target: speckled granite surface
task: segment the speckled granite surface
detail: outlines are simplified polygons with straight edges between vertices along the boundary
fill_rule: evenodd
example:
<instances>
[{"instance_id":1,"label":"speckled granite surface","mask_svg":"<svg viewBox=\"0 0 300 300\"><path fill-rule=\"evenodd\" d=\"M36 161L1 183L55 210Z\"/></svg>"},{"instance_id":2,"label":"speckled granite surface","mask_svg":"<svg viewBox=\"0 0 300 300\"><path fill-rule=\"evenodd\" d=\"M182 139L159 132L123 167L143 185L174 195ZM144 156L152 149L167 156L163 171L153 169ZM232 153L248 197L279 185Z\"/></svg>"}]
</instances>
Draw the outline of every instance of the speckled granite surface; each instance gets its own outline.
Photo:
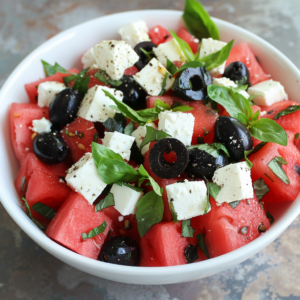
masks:
<instances>
[{"instance_id":1,"label":"speckled granite surface","mask_svg":"<svg viewBox=\"0 0 300 300\"><path fill-rule=\"evenodd\" d=\"M251 259L236 267L212 277L188 283L164 286L140 286L121 284L97 278L71 268L51 256L30 240L12 220L0 204L0 300L22 299L31 300L80 300L84 299L127 300L194 300L198 299L215 300L225 300L286 299L291 300L300 299L300 217L273 243ZM59 32L81 22L110 13L129 10L154 8L183 9L184 0L109 0L62 1L51 0L0 0L0 86L15 67L27 54L47 39ZM211 15L230 21L247 29L266 39L288 56L300 68L300 0L201 0Z\"/></svg>"}]
</instances>

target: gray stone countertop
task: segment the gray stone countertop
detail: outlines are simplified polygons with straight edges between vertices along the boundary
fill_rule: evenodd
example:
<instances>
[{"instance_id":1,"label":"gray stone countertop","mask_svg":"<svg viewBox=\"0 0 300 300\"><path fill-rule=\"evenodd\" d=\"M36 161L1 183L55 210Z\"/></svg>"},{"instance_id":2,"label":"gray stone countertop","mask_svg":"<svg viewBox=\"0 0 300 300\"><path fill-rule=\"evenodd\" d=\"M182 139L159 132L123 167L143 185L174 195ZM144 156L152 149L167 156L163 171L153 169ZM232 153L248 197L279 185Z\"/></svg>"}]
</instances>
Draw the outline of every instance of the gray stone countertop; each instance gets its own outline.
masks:
<instances>
[{"instance_id":1,"label":"gray stone countertop","mask_svg":"<svg viewBox=\"0 0 300 300\"><path fill-rule=\"evenodd\" d=\"M289 300L300 299L300 217L277 239L254 257L239 265L214 276L188 283L156 286L144 286L121 284L97 278L72 268L53 257L38 246L19 228L0 204L0 300L22 299L27 300L81 300L85 299L126 300L194 300L198 299L215 300L228 300L283 299ZM59 32L87 20L107 14L123 11L142 9L172 9L183 10L184 0L122 0L87 0L83 1L75 0L0 0L0 87L11 72L24 57L43 42ZM201 0L211 15L234 23L255 33L268 41L288 56L300 68L300 0Z\"/></svg>"}]
</instances>

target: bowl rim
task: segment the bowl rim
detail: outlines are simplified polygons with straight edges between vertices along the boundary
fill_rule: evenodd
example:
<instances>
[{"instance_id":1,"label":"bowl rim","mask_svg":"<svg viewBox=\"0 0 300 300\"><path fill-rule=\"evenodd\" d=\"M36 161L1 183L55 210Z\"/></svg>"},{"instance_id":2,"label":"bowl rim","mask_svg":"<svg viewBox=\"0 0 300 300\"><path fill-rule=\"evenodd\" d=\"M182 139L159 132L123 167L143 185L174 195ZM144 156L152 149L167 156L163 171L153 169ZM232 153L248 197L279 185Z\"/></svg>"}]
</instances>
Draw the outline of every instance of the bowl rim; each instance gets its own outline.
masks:
<instances>
[{"instance_id":1,"label":"bowl rim","mask_svg":"<svg viewBox=\"0 0 300 300\"><path fill-rule=\"evenodd\" d=\"M184 275L196 270L207 271L213 268L226 268L234 265L234 261L242 262L250 257L249 254L245 259L245 253L249 253L253 255L269 244L283 232L294 220L300 214L300 203L294 201L286 213L277 221L272 226L268 231L253 241L242 247L233 251L218 257L196 263L176 266L162 267L132 267L109 264L85 257L74 252L60 245L49 238L35 226L25 213L22 215L15 211L14 204L5 193L0 182L0 196L2 204L6 210L13 219L27 235L48 252L63 261L75 261L76 264L91 270L95 269L112 274L117 273L121 275L155 276L160 275L169 276L175 273L180 273L184 278ZM14 80L18 77L18 72L22 73L22 69L26 67L43 49L51 45L53 46L66 36L70 35L76 29L100 19L108 19L114 16L122 17L132 13L141 13L150 12L156 16L168 14L173 17L181 15L182 11L173 10L155 9L151 10L139 10L117 13L99 17L79 24L61 32L42 44L25 57L12 72L6 80L0 92L0 104L3 97L11 87ZM261 38L249 31L229 22L216 18L212 18L218 27L223 26L238 28L241 33L245 33L256 40L261 44L270 49L282 59L283 59L287 67L300 75L298 68L282 53L273 46Z\"/></svg>"}]
</instances>

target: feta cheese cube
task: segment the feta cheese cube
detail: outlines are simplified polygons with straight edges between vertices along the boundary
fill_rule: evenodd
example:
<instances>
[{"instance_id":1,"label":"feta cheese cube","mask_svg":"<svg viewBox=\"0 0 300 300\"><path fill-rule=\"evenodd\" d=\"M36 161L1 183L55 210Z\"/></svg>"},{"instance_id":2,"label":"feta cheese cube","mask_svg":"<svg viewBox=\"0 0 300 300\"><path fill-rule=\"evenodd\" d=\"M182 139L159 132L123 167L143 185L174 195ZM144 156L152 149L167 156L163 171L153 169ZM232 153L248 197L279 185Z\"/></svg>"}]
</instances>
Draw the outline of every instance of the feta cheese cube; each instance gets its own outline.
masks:
<instances>
[{"instance_id":1,"label":"feta cheese cube","mask_svg":"<svg viewBox=\"0 0 300 300\"><path fill-rule=\"evenodd\" d=\"M120 186L114 183L110 191L113 195L114 196L115 208L121 215L125 216L130 214L134 214L136 213L137 205L138 201L142 198L143 194L143 192L139 192L132 189L124 185Z\"/></svg>"},{"instance_id":2,"label":"feta cheese cube","mask_svg":"<svg viewBox=\"0 0 300 300\"><path fill-rule=\"evenodd\" d=\"M157 58L162 64L162 65L166 67L167 65L167 57L171 62L176 61L186 62L185 56L183 54L178 45L175 41L174 39L171 40L165 43L158 45L158 47L153 48L153 51Z\"/></svg>"},{"instance_id":3,"label":"feta cheese cube","mask_svg":"<svg viewBox=\"0 0 300 300\"><path fill-rule=\"evenodd\" d=\"M220 77L222 78L213 78L213 85L222 86L229 88L235 88L239 86L234 82L230 80L231 79L224 77ZM245 91L241 89L238 93L240 94L247 99L251 96Z\"/></svg>"},{"instance_id":4,"label":"feta cheese cube","mask_svg":"<svg viewBox=\"0 0 300 300\"><path fill-rule=\"evenodd\" d=\"M259 95L253 99L253 102L257 105L264 106L268 106L273 105L273 104L284 100L288 100L288 96L285 91L284 87L278 82L274 81L272 79L270 80L264 81L252 86L248 89L248 93L251 95Z\"/></svg>"},{"instance_id":5,"label":"feta cheese cube","mask_svg":"<svg viewBox=\"0 0 300 300\"><path fill-rule=\"evenodd\" d=\"M105 132L105 136L102 140L102 144L116 153L119 153L125 160L129 161L131 152L130 150L135 139L136 138L116 131L114 132Z\"/></svg>"},{"instance_id":6,"label":"feta cheese cube","mask_svg":"<svg viewBox=\"0 0 300 300\"><path fill-rule=\"evenodd\" d=\"M213 182L220 186L221 188L219 193L215 200L219 203L227 202L228 203L235 201L252 198L254 197L251 175L250 169L246 162L238 162L240 163L231 164L216 170L213 177Z\"/></svg>"},{"instance_id":7,"label":"feta cheese cube","mask_svg":"<svg viewBox=\"0 0 300 300\"><path fill-rule=\"evenodd\" d=\"M126 69L133 66L139 59L139 57L136 52L132 49L130 45L129 45L123 41L109 40L111 41L104 41L94 46L94 56L99 69L104 70L113 80L117 80L121 79Z\"/></svg>"},{"instance_id":8,"label":"feta cheese cube","mask_svg":"<svg viewBox=\"0 0 300 300\"><path fill-rule=\"evenodd\" d=\"M131 133L131 136L135 137L135 140L138 147L140 148L140 146L146 135L147 131L146 126L152 127L153 128L157 130L157 126L153 123L147 123L147 124L143 126L139 126L136 130ZM149 151L150 143L146 144L141 150L142 155Z\"/></svg>"},{"instance_id":9,"label":"feta cheese cube","mask_svg":"<svg viewBox=\"0 0 300 300\"><path fill-rule=\"evenodd\" d=\"M75 164L67 171L66 182L67 180L68 185L72 187L75 191L79 193L92 205L96 199L102 192L106 186L106 185L99 176L97 170L96 166L93 160L92 153L85 153L85 155Z\"/></svg>"},{"instance_id":10,"label":"feta cheese cube","mask_svg":"<svg viewBox=\"0 0 300 300\"><path fill-rule=\"evenodd\" d=\"M91 48L87 51L84 54L81 59L81 61L83 65L83 69L90 68L94 63L95 65L96 61L94 57L94 51L93 47Z\"/></svg>"},{"instance_id":11,"label":"feta cheese cube","mask_svg":"<svg viewBox=\"0 0 300 300\"><path fill-rule=\"evenodd\" d=\"M150 41L150 39L148 33L148 28L145 22L146 21L140 20L126 25L119 29L118 33L121 35L122 40L123 40L129 44L133 49L138 43L146 41Z\"/></svg>"},{"instance_id":12,"label":"feta cheese cube","mask_svg":"<svg viewBox=\"0 0 300 300\"><path fill-rule=\"evenodd\" d=\"M51 132L51 128L52 124L49 120L44 117L42 119L38 120L33 120L32 122L32 126L34 127L30 127L31 130L38 133L47 132Z\"/></svg>"},{"instance_id":13,"label":"feta cheese cube","mask_svg":"<svg viewBox=\"0 0 300 300\"><path fill-rule=\"evenodd\" d=\"M209 55L219 51L220 50L225 46L227 45L227 43L216 40L211 39L213 38L209 38L207 39L202 39L201 44L200 54L200 58L202 58ZM223 74L225 69L226 61L223 64L214 69L210 71L211 76L217 77L219 74Z\"/></svg>"},{"instance_id":14,"label":"feta cheese cube","mask_svg":"<svg viewBox=\"0 0 300 300\"><path fill-rule=\"evenodd\" d=\"M206 208L207 202L207 189L206 184L202 181L193 181L184 180L184 182L180 182L168 185L166 187L167 194L169 203L172 202L175 211L177 215L177 220L186 220L204 214Z\"/></svg>"},{"instance_id":15,"label":"feta cheese cube","mask_svg":"<svg viewBox=\"0 0 300 300\"><path fill-rule=\"evenodd\" d=\"M66 88L66 87L63 83L52 81L45 81L47 82L40 83L38 87L38 106L41 107L49 107L56 94Z\"/></svg>"},{"instance_id":16,"label":"feta cheese cube","mask_svg":"<svg viewBox=\"0 0 300 300\"><path fill-rule=\"evenodd\" d=\"M167 111L159 113L159 117L158 130L162 130L169 134L173 137L179 140L186 146L190 146L191 144L194 128L195 117L190 113L177 112Z\"/></svg>"},{"instance_id":17,"label":"feta cheese cube","mask_svg":"<svg viewBox=\"0 0 300 300\"><path fill-rule=\"evenodd\" d=\"M99 121L100 122L105 122L108 118L112 118L115 116L116 110L110 107L111 105L115 105L114 101L109 98L102 90L105 90L112 94L117 100L122 101L123 99L123 93L113 88L109 88L105 86L96 85L88 90L84 97L82 101L79 109L77 115L78 116L90 121L95 122Z\"/></svg>"},{"instance_id":18,"label":"feta cheese cube","mask_svg":"<svg viewBox=\"0 0 300 300\"><path fill-rule=\"evenodd\" d=\"M169 90L172 86L175 80L162 64L155 58L153 58L141 71L137 73L133 76L136 82L150 95L154 96L158 96L162 90L162 85L166 74L170 74L169 75L166 82L165 91Z\"/></svg>"}]
</instances>

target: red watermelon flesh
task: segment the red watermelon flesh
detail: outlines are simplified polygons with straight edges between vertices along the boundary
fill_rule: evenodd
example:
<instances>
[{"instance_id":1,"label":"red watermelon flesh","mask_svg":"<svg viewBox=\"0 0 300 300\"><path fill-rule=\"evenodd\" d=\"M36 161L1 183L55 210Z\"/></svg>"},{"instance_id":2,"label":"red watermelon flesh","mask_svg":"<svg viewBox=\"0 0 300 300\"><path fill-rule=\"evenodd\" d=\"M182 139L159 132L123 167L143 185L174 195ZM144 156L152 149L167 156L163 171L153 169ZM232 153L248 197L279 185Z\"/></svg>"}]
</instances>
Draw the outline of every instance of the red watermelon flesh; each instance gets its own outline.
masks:
<instances>
[{"instance_id":1,"label":"red watermelon flesh","mask_svg":"<svg viewBox=\"0 0 300 300\"><path fill-rule=\"evenodd\" d=\"M171 36L170 32L166 29L159 25L158 25L154 27L149 31L149 36L151 40L154 44L158 45L162 43L166 42L167 39L171 37Z\"/></svg>"},{"instance_id":2,"label":"red watermelon flesh","mask_svg":"<svg viewBox=\"0 0 300 300\"><path fill-rule=\"evenodd\" d=\"M95 213L95 206L88 203L80 194L76 193L69 197L61 207L54 218L50 223L45 233L50 238L62 245L82 255L96 260L106 237L111 227L111 220L102 212ZM94 228L100 226L105 221L107 222L107 226L104 232L93 238L84 240L82 238L82 233L87 233Z\"/></svg>"},{"instance_id":3,"label":"red watermelon flesh","mask_svg":"<svg viewBox=\"0 0 300 300\"><path fill-rule=\"evenodd\" d=\"M94 76L97 71L100 71L97 69L90 69L92 70L88 70L88 73L87 71L86 76L90 76L88 87L88 89L89 89L97 85L104 86L106 85L103 83L98 79Z\"/></svg>"},{"instance_id":4,"label":"red watermelon flesh","mask_svg":"<svg viewBox=\"0 0 300 300\"><path fill-rule=\"evenodd\" d=\"M217 205L216 201L211 196L210 200L211 204L211 211L205 215L193 218L191 222L192 227L196 229L196 234L201 233L205 230L205 235L204 239L210 258L216 257L227 253L237 249L247 244L261 235L258 229L259 225L263 224L267 229L271 226L265 212L261 207L256 197L252 199L244 200L241 201L234 210L229 204L225 203L221 205ZM247 227L247 233L245 234L240 231L243 227Z\"/></svg>"},{"instance_id":5,"label":"red watermelon flesh","mask_svg":"<svg viewBox=\"0 0 300 300\"><path fill-rule=\"evenodd\" d=\"M124 75L128 75L132 76L139 72L139 70L134 66L131 67L126 69L124 73Z\"/></svg>"},{"instance_id":6,"label":"red watermelon flesh","mask_svg":"<svg viewBox=\"0 0 300 300\"><path fill-rule=\"evenodd\" d=\"M73 159L73 163L76 163L87 151L93 140L94 135L96 132L95 126L94 126L93 122L84 119L78 116L72 123L68 125L63 129L62 136L70 150ZM80 138L76 132L79 132L80 135L83 134L83 137Z\"/></svg>"},{"instance_id":7,"label":"red watermelon flesh","mask_svg":"<svg viewBox=\"0 0 300 300\"><path fill-rule=\"evenodd\" d=\"M180 28L178 32L177 33L178 37L182 39L188 43L191 48L193 52L193 53L197 53L199 46L199 40L195 38L192 34L190 34L186 28Z\"/></svg>"},{"instance_id":8,"label":"red watermelon flesh","mask_svg":"<svg viewBox=\"0 0 300 300\"><path fill-rule=\"evenodd\" d=\"M69 76L72 75L71 73L75 73L76 74L80 71L75 68L69 70L70 73L69 73L65 74L61 73L57 73L51 76L49 76L31 83L25 84L25 89L28 95L30 102L36 104L37 102L38 91L37 88L39 85L41 83L49 81L55 81L63 83L63 77Z\"/></svg>"},{"instance_id":9,"label":"red watermelon flesh","mask_svg":"<svg viewBox=\"0 0 300 300\"><path fill-rule=\"evenodd\" d=\"M250 47L247 43L242 43L232 48L228 59L226 63L226 66L233 62L239 61L245 64L249 71L250 75L250 82L253 86L254 85L262 81L264 81L270 79L263 69L260 64L257 60L253 52Z\"/></svg>"},{"instance_id":10,"label":"red watermelon flesh","mask_svg":"<svg viewBox=\"0 0 300 300\"><path fill-rule=\"evenodd\" d=\"M154 251L153 247L145 236L140 240L140 247L141 251L140 256L140 266L143 267L160 267L162 266Z\"/></svg>"},{"instance_id":11,"label":"red watermelon flesh","mask_svg":"<svg viewBox=\"0 0 300 300\"><path fill-rule=\"evenodd\" d=\"M40 108L36 104L18 103L12 103L10 110L10 130L12 147L19 162L22 164L26 157L28 153L33 152L32 145L32 139L33 131L28 127L32 127L32 121L34 120L44 118L49 119L48 107Z\"/></svg>"},{"instance_id":12,"label":"red watermelon flesh","mask_svg":"<svg viewBox=\"0 0 300 300\"><path fill-rule=\"evenodd\" d=\"M271 190L264 196L263 201L265 202L274 203L286 201L292 201L296 198L300 191L300 175L296 172L295 167L300 165L300 154L297 148L293 143L294 137L293 133L288 132L289 138L288 146L284 147L273 143L268 143L259 151L249 156L250 161L254 164L251 170L251 175L253 182L262 177L264 181ZM278 178L267 165L272 159L277 156L281 157L288 163L285 165L281 165L286 174L290 182L288 185Z\"/></svg>"}]
</instances>

